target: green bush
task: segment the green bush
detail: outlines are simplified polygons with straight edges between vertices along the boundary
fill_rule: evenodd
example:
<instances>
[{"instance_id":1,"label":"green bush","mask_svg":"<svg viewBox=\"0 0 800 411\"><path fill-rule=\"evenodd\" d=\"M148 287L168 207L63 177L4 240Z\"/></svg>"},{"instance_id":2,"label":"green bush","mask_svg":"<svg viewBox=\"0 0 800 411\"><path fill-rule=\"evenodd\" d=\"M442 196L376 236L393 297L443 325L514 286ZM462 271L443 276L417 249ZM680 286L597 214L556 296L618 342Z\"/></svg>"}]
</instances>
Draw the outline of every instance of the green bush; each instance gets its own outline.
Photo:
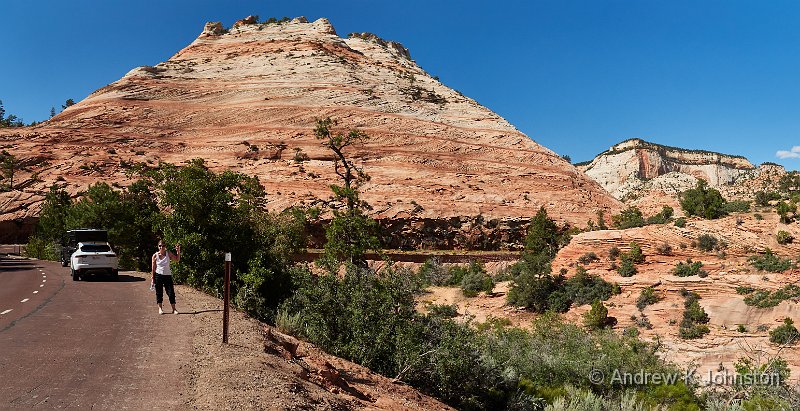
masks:
<instances>
[{"instance_id":1,"label":"green bush","mask_svg":"<svg viewBox=\"0 0 800 411\"><path fill-rule=\"evenodd\" d=\"M591 310L584 314L584 324L587 328L592 329L598 329L605 328L608 324L608 311L607 309L600 300L595 300L592 304Z\"/></svg>"},{"instance_id":2,"label":"green bush","mask_svg":"<svg viewBox=\"0 0 800 411\"><path fill-rule=\"evenodd\" d=\"M674 267L673 272L674 275L680 277L684 277L697 275L701 277L707 276L707 272L701 269L703 264L699 261L694 262L693 263L691 259L687 259L686 263L682 262L678 262L676 266Z\"/></svg>"},{"instance_id":3,"label":"green bush","mask_svg":"<svg viewBox=\"0 0 800 411\"><path fill-rule=\"evenodd\" d=\"M711 235L707 234L703 234L697 237L697 247L699 250L708 252L712 251L720 245L719 240L715 237Z\"/></svg>"},{"instance_id":4,"label":"green bush","mask_svg":"<svg viewBox=\"0 0 800 411\"><path fill-rule=\"evenodd\" d=\"M768 206L770 201L777 200L781 198L780 194L773 192L768 192L760 191L755 193L755 203L760 206Z\"/></svg>"},{"instance_id":5,"label":"green bush","mask_svg":"<svg viewBox=\"0 0 800 411\"><path fill-rule=\"evenodd\" d=\"M794 237L788 232L784 230L780 230L776 235L776 240L779 244L783 245L791 243L794 239Z\"/></svg>"},{"instance_id":6,"label":"green bush","mask_svg":"<svg viewBox=\"0 0 800 411\"><path fill-rule=\"evenodd\" d=\"M680 202L681 206L687 215L692 216L697 216L709 219L715 219L726 215L725 207L727 203L718 190L708 187L707 181L700 179L694 189L690 189L682 193Z\"/></svg>"},{"instance_id":7,"label":"green bush","mask_svg":"<svg viewBox=\"0 0 800 411\"><path fill-rule=\"evenodd\" d=\"M468 269L464 274L460 283L462 293L467 297L476 297L480 291L491 293L494 287L494 283L491 277L486 272L482 263L472 261Z\"/></svg>"},{"instance_id":8,"label":"green bush","mask_svg":"<svg viewBox=\"0 0 800 411\"><path fill-rule=\"evenodd\" d=\"M448 284L450 277L450 272L441 262L436 256L425 261L418 269L418 274L426 285L442 286Z\"/></svg>"},{"instance_id":9,"label":"green bush","mask_svg":"<svg viewBox=\"0 0 800 411\"><path fill-rule=\"evenodd\" d=\"M629 245L630 248L626 256L633 262L637 264L644 262L645 258L642 252L640 245L636 242L631 242Z\"/></svg>"},{"instance_id":10,"label":"green bush","mask_svg":"<svg viewBox=\"0 0 800 411\"><path fill-rule=\"evenodd\" d=\"M795 219L795 215L797 211L797 205L792 201L782 201L777 204L776 211L780 218L780 221L785 224L789 224Z\"/></svg>"},{"instance_id":11,"label":"green bush","mask_svg":"<svg viewBox=\"0 0 800 411\"><path fill-rule=\"evenodd\" d=\"M749 257L748 261L754 268L765 271L777 273L785 271L793 266L791 260L787 259L781 258L773 254L771 250L767 248L763 254Z\"/></svg>"},{"instance_id":12,"label":"green bush","mask_svg":"<svg viewBox=\"0 0 800 411\"><path fill-rule=\"evenodd\" d=\"M683 319L679 328L679 337L683 339L693 339L700 338L711 331L709 329L706 324L709 322L708 316L702 307L700 306L698 301L700 298L696 293L683 291L682 294L685 298Z\"/></svg>"},{"instance_id":13,"label":"green bush","mask_svg":"<svg viewBox=\"0 0 800 411\"><path fill-rule=\"evenodd\" d=\"M616 293L619 294L619 288L597 276L588 274L584 268L579 266L575 275L567 279L563 276L542 275L538 276L527 273L518 277L516 281L518 285L509 290L507 300L510 305L521 306L535 312L543 312L549 310L559 312L566 312L574 305L578 306L592 303L596 300L606 300Z\"/></svg>"},{"instance_id":14,"label":"green bush","mask_svg":"<svg viewBox=\"0 0 800 411\"><path fill-rule=\"evenodd\" d=\"M645 225L645 220L640 210L634 206L630 206L619 214L612 216L612 223L615 228L620 229L626 229L630 228L641 227Z\"/></svg>"},{"instance_id":15,"label":"green bush","mask_svg":"<svg viewBox=\"0 0 800 411\"><path fill-rule=\"evenodd\" d=\"M727 213L743 213L750 212L751 207L749 201L737 200L733 200L735 201L730 201L725 204L724 211Z\"/></svg>"},{"instance_id":16,"label":"green bush","mask_svg":"<svg viewBox=\"0 0 800 411\"><path fill-rule=\"evenodd\" d=\"M58 244L36 236L31 236L25 248L25 256L32 258L43 260L56 261L60 260L60 248Z\"/></svg>"},{"instance_id":17,"label":"green bush","mask_svg":"<svg viewBox=\"0 0 800 411\"><path fill-rule=\"evenodd\" d=\"M800 298L800 286L793 284L789 284L776 291L760 290L756 290L752 288L745 288L740 291L737 287L737 292L740 294L745 294L744 302L748 305L760 308L767 308L776 306L787 299Z\"/></svg>"},{"instance_id":18,"label":"green bush","mask_svg":"<svg viewBox=\"0 0 800 411\"><path fill-rule=\"evenodd\" d=\"M686 227L685 226L686 222L686 218L682 217L675 219L674 225L680 228Z\"/></svg>"},{"instance_id":19,"label":"green bush","mask_svg":"<svg viewBox=\"0 0 800 411\"><path fill-rule=\"evenodd\" d=\"M454 318L459 315L457 307L454 303L449 305L445 304L432 304L428 306L428 315L436 317L445 318Z\"/></svg>"},{"instance_id":20,"label":"green bush","mask_svg":"<svg viewBox=\"0 0 800 411\"><path fill-rule=\"evenodd\" d=\"M610 260L614 261L615 260L619 257L621 252L619 248L615 246L613 246L609 249L608 254L608 256Z\"/></svg>"},{"instance_id":21,"label":"green bush","mask_svg":"<svg viewBox=\"0 0 800 411\"><path fill-rule=\"evenodd\" d=\"M635 266L633 262L630 258L624 257L621 260L620 264L617 269L618 274L623 277L631 277L637 273L638 271Z\"/></svg>"},{"instance_id":22,"label":"green bush","mask_svg":"<svg viewBox=\"0 0 800 411\"><path fill-rule=\"evenodd\" d=\"M639 310L643 310L646 306L651 305L657 303L661 299L656 293L654 287L645 287L641 292L638 298L637 297L636 305Z\"/></svg>"},{"instance_id":23,"label":"green bush","mask_svg":"<svg viewBox=\"0 0 800 411\"><path fill-rule=\"evenodd\" d=\"M599 257L593 252L588 252L578 258L578 262L582 264L587 265L593 262L598 261L599 261Z\"/></svg>"},{"instance_id":24,"label":"green bush","mask_svg":"<svg viewBox=\"0 0 800 411\"><path fill-rule=\"evenodd\" d=\"M788 317L784 319L784 324L770 331L770 342L783 345L796 344L800 337L800 333L793 324L793 320Z\"/></svg>"},{"instance_id":25,"label":"green bush","mask_svg":"<svg viewBox=\"0 0 800 411\"><path fill-rule=\"evenodd\" d=\"M674 209L670 206L664 205L659 213L653 216L647 218L646 223L647 225L654 224L665 224L669 222L674 213Z\"/></svg>"}]
</instances>

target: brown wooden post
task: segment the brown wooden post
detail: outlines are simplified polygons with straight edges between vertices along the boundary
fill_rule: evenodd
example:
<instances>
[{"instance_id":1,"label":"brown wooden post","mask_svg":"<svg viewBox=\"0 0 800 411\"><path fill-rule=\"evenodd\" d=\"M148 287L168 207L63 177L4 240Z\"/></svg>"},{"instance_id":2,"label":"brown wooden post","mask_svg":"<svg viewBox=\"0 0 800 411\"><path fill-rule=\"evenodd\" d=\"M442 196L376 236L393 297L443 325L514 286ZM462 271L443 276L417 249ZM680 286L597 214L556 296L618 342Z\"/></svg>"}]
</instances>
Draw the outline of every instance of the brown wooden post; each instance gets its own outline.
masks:
<instances>
[{"instance_id":1,"label":"brown wooden post","mask_svg":"<svg viewBox=\"0 0 800 411\"><path fill-rule=\"evenodd\" d=\"M230 286L230 275L231 257L231 253L225 253L225 262L224 285L224 301L223 324L223 343L228 344L229 317Z\"/></svg>"}]
</instances>

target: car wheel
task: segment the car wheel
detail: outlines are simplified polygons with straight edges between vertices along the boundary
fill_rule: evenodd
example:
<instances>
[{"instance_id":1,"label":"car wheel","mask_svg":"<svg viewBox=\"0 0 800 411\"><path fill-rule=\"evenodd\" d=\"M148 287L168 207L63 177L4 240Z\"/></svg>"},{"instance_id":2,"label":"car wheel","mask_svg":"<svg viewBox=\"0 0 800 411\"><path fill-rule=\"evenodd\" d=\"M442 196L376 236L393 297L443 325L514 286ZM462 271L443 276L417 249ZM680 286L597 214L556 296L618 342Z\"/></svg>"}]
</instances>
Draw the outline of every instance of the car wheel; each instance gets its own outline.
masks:
<instances>
[{"instance_id":1,"label":"car wheel","mask_svg":"<svg viewBox=\"0 0 800 411\"><path fill-rule=\"evenodd\" d=\"M71 272L73 281L78 281L79 279L79 272L73 269L71 269Z\"/></svg>"},{"instance_id":2,"label":"car wheel","mask_svg":"<svg viewBox=\"0 0 800 411\"><path fill-rule=\"evenodd\" d=\"M113 269L115 270L111 270L111 275L114 280L118 280L119 278L119 270L117 269Z\"/></svg>"}]
</instances>

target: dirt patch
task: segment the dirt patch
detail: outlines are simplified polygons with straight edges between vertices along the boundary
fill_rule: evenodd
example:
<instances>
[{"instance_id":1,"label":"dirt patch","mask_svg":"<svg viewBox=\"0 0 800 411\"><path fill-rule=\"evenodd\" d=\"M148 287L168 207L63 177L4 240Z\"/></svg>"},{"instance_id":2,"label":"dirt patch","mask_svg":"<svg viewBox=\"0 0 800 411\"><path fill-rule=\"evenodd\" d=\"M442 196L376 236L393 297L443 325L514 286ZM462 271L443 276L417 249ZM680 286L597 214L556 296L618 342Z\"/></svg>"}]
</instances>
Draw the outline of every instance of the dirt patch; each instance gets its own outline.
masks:
<instances>
[{"instance_id":1,"label":"dirt patch","mask_svg":"<svg viewBox=\"0 0 800 411\"><path fill-rule=\"evenodd\" d=\"M182 367L186 381L184 392L180 393L186 408L194 409L309 410L325 409L334 410L369 409L392 410L445 410L449 407L401 383L394 382L365 368L325 353L312 345L284 335L238 311L232 310L228 345L222 343L222 300L185 286L177 286L178 309L194 331L191 343L191 356ZM288 346L276 341L292 341Z\"/></svg>"}]
</instances>

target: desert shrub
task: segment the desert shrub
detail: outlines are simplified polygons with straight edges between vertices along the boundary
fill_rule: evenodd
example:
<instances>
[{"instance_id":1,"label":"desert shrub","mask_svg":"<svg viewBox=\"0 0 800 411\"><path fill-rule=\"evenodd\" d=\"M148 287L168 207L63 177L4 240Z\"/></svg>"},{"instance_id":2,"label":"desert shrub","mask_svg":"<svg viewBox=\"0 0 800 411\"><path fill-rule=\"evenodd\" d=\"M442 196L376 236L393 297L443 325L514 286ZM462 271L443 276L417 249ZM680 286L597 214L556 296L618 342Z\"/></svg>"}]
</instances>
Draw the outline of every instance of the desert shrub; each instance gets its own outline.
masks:
<instances>
[{"instance_id":1,"label":"desert shrub","mask_svg":"<svg viewBox=\"0 0 800 411\"><path fill-rule=\"evenodd\" d=\"M648 317L643 314L641 314L635 321L636 325L641 328L650 329L654 328L653 327Z\"/></svg>"},{"instance_id":2,"label":"desert shrub","mask_svg":"<svg viewBox=\"0 0 800 411\"><path fill-rule=\"evenodd\" d=\"M755 291L756 290L752 287L746 286L739 286L735 289L738 295L746 295L751 293Z\"/></svg>"},{"instance_id":3,"label":"desert shrub","mask_svg":"<svg viewBox=\"0 0 800 411\"><path fill-rule=\"evenodd\" d=\"M35 236L31 236L26 246L24 256L41 260L58 261L60 258L60 247L58 243Z\"/></svg>"},{"instance_id":4,"label":"desert shrub","mask_svg":"<svg viewBox=\"0 0 800 411\"><path fill-rule=\"evenodd\" d=\"M295 336L300 336L303 332L303 325L301 313L292 314L285 310L278 309L275 318L275 324L277 329L283 333Z\"/></svg>"},{"instance_id":5,"label":"desert shrub","mask_svg":"<svg viewBox=\"0 0 800 411\"><path fill-rule=\"evenodd\" d=\"M738 324L737 327L737 332L741 333L745 333L748 331L745 325L743 324Z\"/></svg>"},{"instance_id":6,"label":"desert shrub","mask_svg":"<svg viewBox=\"0 0 800 411\"><path fill-rule=\"evenodd\" d=\"M683 339L693 339L700 338L704 335L710 332L707 324L709 320L708 316L704 310L699 304L700 297L695 292L681 292L685 297L683 321L682 319L679 329L679 337Z\"/></svg>"},{"instance_id":7,"label":"desert shrub","mask_svg":"<svg viewBox=\"0 0 800 411\"><path fill-rule=\"evenodd\" d=\"M642 252L640 245L634 241L629 244L630 248L626 255L629 259L635 263L640 263L644 262L645 258Z\"/></svg>"},{"instance_id":8,"label":"desert shrub","mask_svg":"<svg viewBox=\"0 0 800 411\"><path fill-rule=\"evenodd\" d=\"M617 259L620 255L620 250L617 246L613 246L609 249L608 254L608 258L613 261Z\"/></svg>"},{"instance_id":9,"label":"desert shrub","mask_svg":"<svg viewBox=\"0 0 800 411\"><path fill-rule=\"evenodd\" d=\"M636 305L639 310L643 310L646 306L654 304L661 300L655 291L654 287L645 287L641 292L638 298L637 297Z\"/></svg>"},{"instance_id":10,"label":"desert shrub","mask_svg":"<svg viewBox=\"0 0 800 411\"><path fill-rule=\"evenodd\" d=\"M755 215L754 213L754 218L759 221L763 220L763 215L756 213Z\"/></svg>"},{"instance_id":11,"label":"desert shrub","mask_svg":"<svg viewBox=\"0 0 800 411\"><path fill-rule=\"evenodd\" d=\"M578 262L582 264L587 265L595 261L599 261L599 257L593 252L588 252L578 258Z\"/></svg>"},{"instance_id":12,"label":"desert shrub","mask_svg":"<svg viewBox=\"0 0 800 411\"><path fill-rule=\"evenodd\" d=\"M630 206L619 214L612 216L612 223L615 228L620 229L625 229L637 227L641 227L645 225L645 220L640 210L634 206Z\"/></svg>"},{"instance_id":13,"label":"desert shrub","mask_svg":"<svg viewBox=\"0 0 800 411\"><path fill-rule=\"evenodd\" d=\"M636 274L638 271L635 266L635 265L631 259L624 256L621 260L620 264L617 269L618 274L623 277L630 277Z\"/></svg>"},{"instance_id":14,"label":"desert shrub","mask_svg":"<svg viewBox=\"0 0 800 411\"><path fill-rule=\"evenodd\" d=\"M760 206L768 206L770 201L779 200L781 197L779 193L773 192L768 192L760 191L755 193L755 203Z\"/></svg>"},{"instance_id":15,"label":"desert shrub","mask_svg":"<svg viewBox=\"0 0 800 411\"><path fill-rule=\"evenodd\" d=\"M733 200L735 201L730 201L725 204L724 209L725 213L742 213L749 212L751 208L749 201L737 200Z\"/></svg>"},{"instance_id":16,"label":"desert shrub","mask_svg":"<svg viewBox=\"0 0 800 411\"><path fill-rule=\"evenodd\" d=\"M710 332L710 330L707 325L701 324L695 324L689 323L686 325L682 324L679 330L679 337L683 339L694 339L701 338Z\"/></svg>"},{"instance_id":17,"label":"desert shrub","mask_svg":"<svg viewBox=\"0 0 800 411\"><path fill-rule=\"evenodd\" d=\"M688 216L697 216L709 219L715 219L726 215L725 208L726 202L718 190L708 187L708 183L704 180L698 180L696 187L688 190L681 194L680 204Z\"/></svg>"},{"instance_id":18,"label":"desert shrub","mask_svg":"<svg viewBox=\"0 0 800 411\"><path fill-rule=\"evenodd\" d=\"M770 342L783 345L792 344L797 343L800 333L793 324L793 320L788 317L784 319L784 324L770 331Z\"/></svg>"},{"instance_id":19,"label":"desert shrub","mask_svg":"<svg viewBox=\"0 0 800 411\"><path fill-rule=\"evenodd\" d=\"M703 270L701 268L703 264L699 261L693 262L690 258L685 262L678 262L673 271L673 275L680 277L684 277L698 275L702 277L707 276L707 273Z\"/></svg>"},{"instance_id":20,"label":"desert shrub","mask_svg":"<svg viewBox=\"0 0 800 411\"><path fill-rule=\"evenodd\" d=\"M592 308L588 312L584 314L584 325L589 329L598 329L605 328L608 324L608 311L607 309L600 300L595 300L592 304Z\"/></svg>"},{"instance_id":21,"label":"desert shrub","mask_svg":"<svg viewBox=\"0 0 800 411\"><path fill-rule=\"evenodd\" d=\"M779 244L783 245L788 244L792 242L794 238L790 233L784 230L780 230L776 235L776 239Z\"/></svg>"},{"instance_id":22,"label":"desert shrub","mask_svg":"<svg viewBox=\"0 0 800 411\"><path fill-rule=\"evenodd\" d=\"M664 224L669 222L674 213L674 209L670 206L664 205L661 211L657 214L647 218L646 224Z\"/></svg>"},{"instance_id":23,"label":"desert shrub","mask_svg":"<svg viewBox=\"0 0 800 411\"><path fill-rule=\"evenodd\" d=\"M793 284L789 284L776 291L762 290L756 290L751 288L744 290L741 294L747 295L744 299L745 304L761 308L767 308L776 306L787 299L800 298L800 286ZM750 291L745 294L744 291Z\"/></svg>"},{"instance_id":24,"label":"desert shrub","mask_svg":"<svg viewBox=\"0 0 800 411\"><path fill-rule=\"evenodd\" d=\"M797 210L797 204L793 201L782 201L777 204L776 211L780 218L780 221L785 224L789 224L795 219L795 215Z\"/></svg>"},{"instance_id":25,"label":"desert shrub","mask_svg":"<svg viewBox=\"0 0 800 411\"><path fill-rule=\"evenodd\" d=\"M791 260L782 258L774 254L768 247L763 254L749 257L748 261L754 268L765 271L777 273L785 271L793 266Z\"/></svg>"},{"instance_id":26,"label":"desert shrub","mask_svg":"<svg viewBox=\"0 0 800 411\"><path fill-rule=\"evenodd\" d=\"M666 242L656 247L656 249L657 253L661 255L666 255L667 256L672 255L673 250L671 246L667 243Z\"/></svg>"},{"instance_id":27,"label":"desert shrub","mask_svg":"<svg viewBox=\"0 0 800 411\"><path fill-rule=\"evenodd\" d=\"M560 292L564 293L569 301L577 306L589 304L596 300L600 300L605 301L615 294L619 294L619 289L614 287L614 284L610 283L595 275L588 274L584 268L579 266L575 275L563 281Z\"/></svg>"},{"instance_id":28,"label":"desert shrub","mask_svg":"<svg viewBox=\"0 0 800 411\"><path fill-rule=\"evenodd\" d=\"M674 225L680 228L686 227L685 226L686 222L686 218L682 217L675 219Z\"/></svg>"},{"instance_id":29,"label":"desert shrub","mask_svg":"<svg viewBox=\"0 0 800 411\"><path fill-rule=\"evenodd\" d=\"M494 283L491 277L486 272L482 263L473 261L462 277L460 284L461 289L463 294L468 297L473 297L477 296L479 292L483 291L487 293L491 293L494 287Z\"/></svg>"},{"instance_id":30,"label":"desert shrub","mask_svg":"<svg viewBox=\"0 0 800 411\"><path fill-rule=\"evenodd\" d=\"M715 237L711 235L707 234L703 234L698 236L697 241L697 247L699 250L709 252L714 250L719 244L719 240Z\"/></svg>"},{"instance_id":31,"label":"desert shrub","mask_svg":"<svg viewBox=\"0 0 800 411\"><path fill-rule=\"evenodd\" d=\"M450 278L450 271L441 263L440 259L436 257L432 257L424 262L418 269L418 274L426 286L427 285L431 285L438 286L447 285Z\"/></svg>"},{"instance_id":32,"label":"desert shrub","mask_svg":"<svg viewBox=\"0 0 800 411\"><path fill-rule=\"evenodd\" d=\"M597 299L606 300L619 291L614 285L597 276L589 275L584 268L579 266L576 274L567 280L563 275L554 276L548 275L535 275L527 271L516 280L519 285L510 290L507 297L508 303L511 305L524 307L535 312L543 312L549 310L559 312L566 312L573 304L578 305L590 304Z\"/></svg>"},{"instance_id":33,"label":"desert shrub","mask_svg":"<svg viewBox=\"0 0 800 411\"><path fill-rule=\"evenodd\" d=\"M432 304L428 306L428 315L437 317L446 318L453 318L459 315L456 304L446 305L448 304Z\"/></svg>"}]
</instances>

